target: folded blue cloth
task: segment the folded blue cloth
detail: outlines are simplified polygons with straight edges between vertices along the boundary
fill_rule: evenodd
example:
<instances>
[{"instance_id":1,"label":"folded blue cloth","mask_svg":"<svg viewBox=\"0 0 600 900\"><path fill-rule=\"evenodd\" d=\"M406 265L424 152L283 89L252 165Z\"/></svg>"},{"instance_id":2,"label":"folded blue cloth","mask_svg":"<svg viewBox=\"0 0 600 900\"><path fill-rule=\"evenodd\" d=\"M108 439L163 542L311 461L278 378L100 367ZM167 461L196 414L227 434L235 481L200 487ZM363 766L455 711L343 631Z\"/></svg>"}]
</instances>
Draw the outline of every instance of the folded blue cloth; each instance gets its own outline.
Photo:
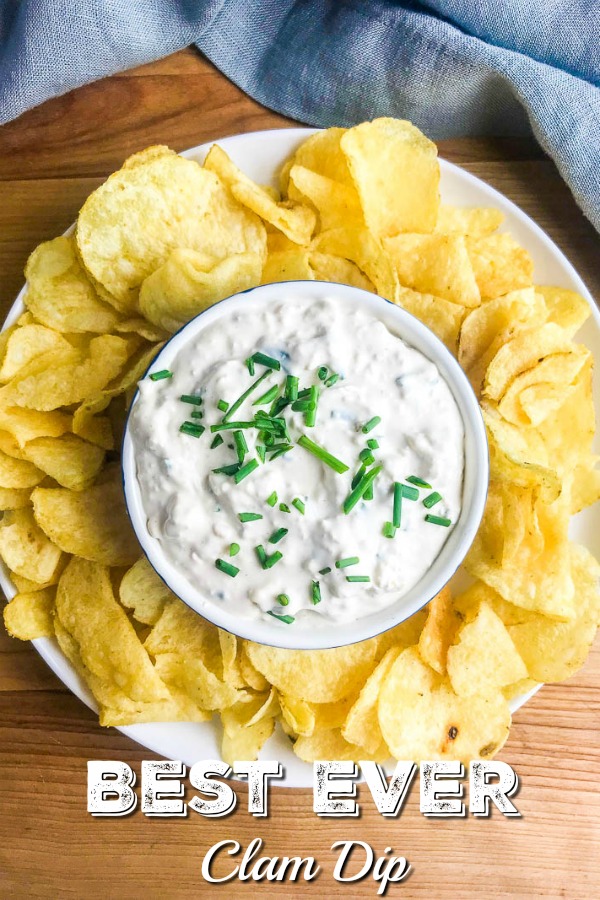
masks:
<instances>
[{"instance_id":1,"label":"folded blue cloth","mask_svg":"<svg viewBox=\"0 0 600 900\"><path fill-rule=\"evenodd\" d=\"M410 119L434 139L471 134L502 135L533 134L555 162L585 214L600 231L600 53L600 12L596 0L424 0L420 2L362 0L0 0L0 124L17 116L26 109L84 83L160 57L193 43L234 82L267 107L314 126L348 125L377 116L391 115Z\"/></svg>"}]
</instances>

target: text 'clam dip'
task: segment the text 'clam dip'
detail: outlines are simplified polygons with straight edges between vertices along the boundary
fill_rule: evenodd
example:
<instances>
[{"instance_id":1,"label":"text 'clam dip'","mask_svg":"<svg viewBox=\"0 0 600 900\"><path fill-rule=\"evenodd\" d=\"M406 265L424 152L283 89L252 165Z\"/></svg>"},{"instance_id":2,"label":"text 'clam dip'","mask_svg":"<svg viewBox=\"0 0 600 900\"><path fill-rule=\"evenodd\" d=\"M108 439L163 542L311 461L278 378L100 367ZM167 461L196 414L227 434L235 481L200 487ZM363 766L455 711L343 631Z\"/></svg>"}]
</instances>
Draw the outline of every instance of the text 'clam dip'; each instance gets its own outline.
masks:
<instances>
[{"instance_id":1,"label":"text 'clam dip'","mask_svg":"<svg viewBox=\"0 0 600 900\"><path fill-rule=\"evenodd\" d=\"M393 604L422 578L439 554L461 511L465 435L460 411L436 365L389 330L374 316L331 300L287 299L264 306L255 306L208 326L181 348L167 371L156 365L140 385L129 426L148 531L160 544L165 556L210 605L225 604L230 612L248 619L272 616L291 627L299 616L315 625L356 620Z\"/></svg>"}]
</instances>

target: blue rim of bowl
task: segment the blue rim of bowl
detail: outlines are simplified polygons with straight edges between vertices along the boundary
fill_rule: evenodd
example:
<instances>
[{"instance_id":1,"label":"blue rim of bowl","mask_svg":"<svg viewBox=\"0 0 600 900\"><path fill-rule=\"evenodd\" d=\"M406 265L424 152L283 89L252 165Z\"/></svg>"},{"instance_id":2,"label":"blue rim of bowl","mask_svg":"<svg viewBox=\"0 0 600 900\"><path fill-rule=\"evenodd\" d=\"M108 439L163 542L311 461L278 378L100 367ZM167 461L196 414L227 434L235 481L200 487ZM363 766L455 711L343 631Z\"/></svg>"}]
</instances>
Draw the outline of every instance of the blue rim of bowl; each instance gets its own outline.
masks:
<instances>
[{"instance_id":1,"label":"blue rim of bowl","mask_svg":"<svg viewBox=\"0 0 600 900\"><path fill-rule=\"evenodd\" d=\"M403 623L425 608L431 601L452 579L462 564L475 537L483 516L488 494L490 461L487 436L479 402L465 373L456 359L437 335L415 316L389 299L341 282L331 282L295 279L255 286L235 293L215 302L185 323L167 339L147 367L140 381L145 379L158 358L178 335L211 310L231 300L267 287L304 284L313 288L317 285L340 288L365 295L373 302L382 301L417 324L417 328L428 332L441 355L470 396L473 410L477 411L478 426L482 440L476 441L484 452L485 464L485 484L481 490L479 509L471 525L473 535L448 576L433 594L427 597L407 615L378 630L370 630L368 634L359 636L354 641L328 642L317 647L304 647L300 644L288 641L281 643L263 640L240 630L234 630L212 619L208 611L202 613L177 592L162 573L158 570L140 537L130 510L130 501L126 486L124 460L131 413L139 395L138 386L128 409L121 444L121 482L127 515L145 558L153 570L170 591L196 614L206 619L219 628L243 639L283 649L298 650L334 649L374 638ZM259 630L263 622L247 620ZM454 396L460 411L464 425L465 417L462 407ZM291 629L284 631L282 626L281 635L291 634ZM270 629L277 628L269 623L263 623ZM462 506L459 518L457 526L463 513ZM367 620L366 616L355 623ZM418 581L411 590L418 586ZM401 340L406 339L400 334Z\"/></svg>"}]
</instances>

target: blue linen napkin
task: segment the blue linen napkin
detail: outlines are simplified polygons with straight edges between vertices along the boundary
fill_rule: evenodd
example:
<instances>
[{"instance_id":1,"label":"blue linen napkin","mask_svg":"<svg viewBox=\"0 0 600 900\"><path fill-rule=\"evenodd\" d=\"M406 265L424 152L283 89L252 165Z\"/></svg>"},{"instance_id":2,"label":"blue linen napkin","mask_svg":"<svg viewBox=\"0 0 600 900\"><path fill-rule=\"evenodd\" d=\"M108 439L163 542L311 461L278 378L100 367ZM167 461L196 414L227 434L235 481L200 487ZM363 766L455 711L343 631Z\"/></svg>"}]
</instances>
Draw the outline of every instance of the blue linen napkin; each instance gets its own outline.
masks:
<instances>
[{"instance_id":1,"label":"blue linen napkin","mask_svg":"<svg viewBox=\"0 0 600 900\"><path fill-rule=\"evenodd\" d=\"M596 0L428 0L421 2L360 0L0 0L0 124L49 98L87 82L160 57L193 43L228 77L265 106L314 126L348 125L383 114L409 118L434 139L463 135L533 135L553 159L585 214L600 231L600 10Z\"/></svg>"}]
</instances>

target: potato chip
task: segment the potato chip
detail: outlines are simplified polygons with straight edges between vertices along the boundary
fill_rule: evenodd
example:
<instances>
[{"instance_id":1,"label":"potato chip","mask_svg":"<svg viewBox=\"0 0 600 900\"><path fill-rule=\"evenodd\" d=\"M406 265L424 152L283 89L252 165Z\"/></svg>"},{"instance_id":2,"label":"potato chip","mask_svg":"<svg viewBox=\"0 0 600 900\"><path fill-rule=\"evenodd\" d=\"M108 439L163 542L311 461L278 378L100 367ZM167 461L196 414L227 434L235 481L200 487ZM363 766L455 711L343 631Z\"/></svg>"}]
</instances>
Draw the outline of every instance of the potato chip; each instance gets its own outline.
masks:
<instances>
[{"instance_id":1,"label":"potato chip","mask_svg":"<svg viewBox=\"0 0 600 900\"><path fill-rule=\"evenodd\" d=\"M32 488L41 482L44 477L44 473L31 461L15 458L0 451L0 487L11 489L23 489Z\"/></svg>"},{"instance_id":2,"label":"potato chip","mask_svg":"<svg viewBox=\"0 0 600 900\"><path fill-rule=\"evenodd\" d=\"M264 266L261 278L261 284L266 284L284 281L297 280L315 280L315 275L309 263L309 250L301 248L294 250L269 253Z\"/></svg>"},{"instance_id":3,"label":"potato chip","mask_svg":"<svg viewBox=\"0 0 600 900\"><path fill-rule=\"evenodd\" d=\"M103 450L70 433L57 438L38 438L26 444L23 450L26 458L64 487L74 490L81 490L90 487L103 464L105 455Z\"/></svg>"},{"instance_id":4,"label":"potato chip","mask_svg":"<svg viewBox=\"0 0 600 900\"><path fill-rule=\"evenodd\" d=\"M219 678L198 658L185 658L180 652L157 654L155 660L156 670L165 683L172 688L179 689L193 701L195 705L204 710L217 710L232 705L238 699L239 691Z\"/></svg>"},{"instance_id":5,"label":"potato chip","mask_svg":"<svg viewBox=\"0 0 600 900\"><path fill-rule=\"evenodd\" d=\"M394 265L401 285L423 293L432 294L465 307L477 307L481 301L479 289L474 276L464 238L458 235L422 234L401 234L384 240L383 245Z\"/></svg>"},{"instance_id":6,"label":"potato chip","mask_svg":"<svg viewBox=\"0 0 600 900\"><path fill-rule=\"evenodd\" d=\"M49 538L64 551L89 560L111 566L124 566L133 564L139 556L139 546L126 512L119 472L109 480L82 491L75 492L64 488L36 488L31 494L36 522Z\"/></svg>"},{"instance_id":7,"label":"potato chip","mask_svg":"<svg viewBox=\"0 0 600 900\"><path fill-rule=\"evenodd\" d=\"M154 657L165 654L177 654L183 659L199 659L209 671L221 681L223 677L223 666L218 631L216 627L199 616L177 598L172 597L165 605L162 613L145 641L145 648Z\"/></svg>"},{"instance_id":8,"label":"potato chip","mask_svg":"<svg viewBox=\"0 0 600 900\"><path fill-rule=\"evenodd\" d=\"M317 703L333 702L346 696L362 683L373 667L377 650L377 640L373 639L350 645L332 649L315 651L289 650L247 642L246 647L251 662L281 693Z\"/></svg>"},{"instance_id":9,"label":"potato chip","mask_svg":"<svg viewBox=\"0 0 600 900\"><path fill-rule=\"evenodd\" d=\"M282 191L285 195L292 165L299 165L320 175L346 185L353 185L352 179L346 157L341 148L341 140L345 132L343 128L331 128L317 132L302 142L282 171Z\"/></svg>"},{"instance_id":10,"label":"potato chip","mask_svg":"<svg viewBox=\"0 0 600 900\"><path fill-rule=\"evenodd\" d=\"M28 283L24 302L37 321L50 328L69 333L86 332L107 333L113 331L117 325L118 317L114 309L98 297L77 257L73 237L61 236L38 246L29 257L24 271Z\"/></svg>"},{"instance_id":11,"label":"potato chip","mask_svg":"<svg viewBox=\"0 0 600 900\"><path fill-rule=\"evenodd\" d=\"M482 299L499 297L510 292L531 286L533 282L533 262L528 252L518 244L509 233L500 233L481 238L471 237L466 238L467 249Z\"/></svg>"},{"instance_id":12,"label":"potato chip","mask_svg":"<svg viewBox=\"0 0 600 900\"><path fill-rule=\"evenodd\" d=\"M337 256L312 251L309 256L309 263L317 280L346 284L355 287L371 292L376 293L373 283L360 270L354 263L349 260Z\"/></svg>"},{"instance_id":13,"label":"potato chip","mask_svg":"<svg viewBox=\"0 0 600 900\"><path fill-rule=\"evenodd\" d=\"M275 721L274 717L270 715L265 715L259 718L251 724L231 714L233 710L224 710L221 714L224 728L221 746L221 752L223 760L231 765L238 760L255 761L262 747L274 731Z\"/></svg>"},{"instance_id":14,"label":"potato chip","mask_svg":"<svg viewBox=\"0 0 600 900\"><path fill-rule=\"evenodd\" d=\"M241 672L239 661L238 646L238 638L233 634L222 629L218 629L218 635L222 658L223 680L228 684L236 688L244 688L246 684Z\"/></svg>"},{"instance_id":15,"label":"potato chip","mask_svg":"<svg viewBox=\"0 0 600 900\"><path fill-rule=\"evenodd\" d=\"M0 521L0 555L10 570L32 581L46 583L51 580L57 569L62 556L61 549L51 541L34 520L33 511L29 508L6 511Z\"/></svg>"},{"instance_id":16,"label":"potato chip","mask_svg":"<svg viewBox=\"0 0 600 900\"><path fill-rule=\"evenodd\" d=\"M374 284L378 294L393 302L396 297L398 286L398 280L391 262L379 244L366 228L358 229L349 227L336 229L320 233L313 243L313 250L323 253L341 257L352 261L370 280Z\"/></svg>"},{"instance_id":17,"label":"potato chip","mask_svg":"<svg viewBox=\"0 0 600 900\"><path fill-rule=\"evenodd\" d=\"M237 203L213 173L165 148L153 155L147 155L132 164L128 162L89 196L79 215L76 232L77 246L86 270L106 290L116 308L129 312L136 309L138 289L144 279L164 263L173 250L182 247L203 252L217 260L244 252L263 253L266 239L263 225L254 214Z\"/></svg>"},{"instance_id":18,"label":"potato chip","mask_svg":"<svg viewBox=\"0 0 600 900\"><path fill-rule=\"evenodd\" d=\"M19 447L23 448L26 443L39 437L57 437L71 430L72 423L72 417L66 413L57 411L47 412L40 412L36 410L16 407L0 408L0 428L7 432L12 436Z\"/></svg>"},{"instance_id":19,"label":"potato chip","mask_svg":"<svg viewBox=\"0 0 600 900\"><path fill-rule=\"evenodd\" d=\"M341 138L341 146L358 192L367 226L376 237L389 237L402 232L431 233L436 225L439 203L439 168L436 145L430 141L410 122L388 118L379 118L348 130Z\"/></svg>"},{"instance_id":20,"label":"potato chip","mask_svg":"<svg viewBox=\"0 0 600 900\"><path fill-rule=\"evenodd\" d=\"M502 692L507 701L520 697L527 694L534 689L538 687L539 683L529 678L524 678L519 681L507 686L502 689Z\"/></svg>"},{"instance_id":21,"label":"potato chip","mask_svg":"<svg viewBox=\"0 0 600 900\"><path fill-rule=\"evenodd\" d=\"M22 640L32 640L42 637L54 637L54 631L52 615L54 607L54 600L55 592L54 588L48 588L32 593L19 593L4 607L4 623L9 635Z\"/></svg>"},{"instance_id":22,"label":"potato chip","mask_svg":"<svg viewBox=\"0 0 600 900\"><path fill-rule=\"evenodd\" d=\"M282 715L284 720L289 726L292 732L296 735L310 736L314 733L316 720L316 716L311 704L302 698L280 693L280 706Z\"/></svg>"},{"instance_id":23,"label":"potato chip","mask_svg":"<svg viewBox=\"0 0 600 900\"><path fill-rule=\"evenodd\" d=\"M289 174L290 180L288 190L290 198L298 202L308 203L318 214L320 231L347 226L351 221L358 227L364 227L364 220L359 197L353 185L340 182L319 174L302 166L294 165Z\"/></svg>"},{"instance_id":24,"label":"potato chip","mask_svg":"<svg viewBox=\"0 0 600 900\"><path fill-rule=\"evenodd\" d=\"M592 456L576 467L573 470L568 488L571 496L571 514L573 515L600 500L600 469L596 468L600 458Z\"/></svg>"},{"instance_id":25,"label":"potato chip","mask_svg":"<svg viewBox=\"0 0 600 900\"><path fill-rule=\"evenodd\" d=\"M424 662L441 675L446 674L446 661L449 646L453 643L460 624L460 620L453 605L450 589L446 586L442 591L431 600L427 608L427 619L420 636L418 644L419 653Z\"/></svg>"},{"instance_id":26,"label":"potato chip","mask_svg":"<svg viewBox=\"0 0 600 900\"><path fill-rule=\"evenodd\" d=\"M281 231L291 240L298 244L308 244L316 223L315 212L307 206L285 202L276 203L266 190L258 185L237 168L222 148L215 144L211 147L204 164L204 168L215 173L228 186L236 200Z\"/></svg>"},{"instance_id":27,"label":"potato chip","mask_svg":"<svg viewBox=\"0 0 600 900\"><path fill-rule=\"evenodd\" d=\"M508 736L511 718L507 703L501 693L490 694L486 696L474 695L464 698L457 696L448 682L421 661L416 648L409 648L401 653L394 663L382 687L379 698L379 722L385 740L395 758L405 760L419 760L456 759L465 761L482 757L490 758L502 747Z\"/></svg>"},{"instance_id":28,"label":"potato chip","mask_svg":"<svg viewBox=\"0 0 600 900\"><path fill-rule=\"evenodd\" d=\"M485 396L498 401L515 378L524 371L532 368L550 354L570 352L572 346L561 328L552 322L535 329L525 329L519 332L499 349L488 366L483 387L483 392Z\"/></svg>"},{"instance_id":29,"label":"potato chip","mask_svg":"<svg viewBox=\"0 0 600 900\"><path fill-rule=\"evenodd\" d=\"M589 304L582 296L575 292L567 289L557 287L536 285L535 289L543 298L548 310L548 321L556 324L563 328L572 339L592 313Z\"/></svg>"},{"instance_id":30,"label":"potato chip","mask_svg":"<svg viewBox=\"0 0 600 900\"><path fill-rule=\"evenodd\" d=\"M485 237L491 234L504 222L504 214L499 210L494 208L458 207L441 204L438 211L438 216L435 228L436 232L446 234L455 234L476 237Z\"/></svg>"},{"instance_id":31,"label":"potato chip","mask_svg":"<svg viewBox=\"0 0 600 900\"><path fill-rule=\"evenodd\" d=\"M584 365L574 384L574 389L559 408L549 417L538 426L537 431L544 443L548 456L556 468L566 474L573 470L577 461L588 459L591 454L595 431L595 411L593 399L593 386L592 381L593 363L590 358Z\"/></svg>"},{"instance_id":32,"label":"potato chip","mask_svg":"<svg viewBox=\"0 0 600 900\"><path fill-rule=\"evenodd\" d=\"M498 408L502 416L515 424L536 427L557 410L570 394L569 386L574 382L591 355L582 345L570 352L554 353L545 357L533 367L524 371L513 380L498 404Z\"/></svg>"},{"instance_id":33,"label":"potato chip","mask_svg":"<svg viewBox=\"0 0 600 900\"><path fill-rule=\"evenodd\" d=\"M18 593L31 593L48 588L58 583L60 576L68 561L68 557L63 555L59 564L52 576L47 582L36 582L31 580L12 571L9 571L10 579L14 585Z\"/></svg>"},{"instance_id":34,"label":"potato chip","mask_svg":"<svg viewBox=\"0 0 600 900\"><path fill-rule=\"evenodd\" d=\"M22 369L9 385L2 390L8 390L11 404L41 411L49 411L79 402L105 387L111 379L115 377L125 363L129 354L129 345L125 339L111 335L101 335L90 340L88 354L81 353L72 358L48 358L53 354L46 354L36 359L33 364Z\"/></svg>"},{"instance_id":35,"label":"potato chip","mask_svg":"<svg viewBox=\"0 0 600 900\"><path fill-rule=\"evenodd\" d=\"M452 688L457 695L467 697L477 694L484 695L494 694L500 689L527 677L528 671L501 619L486 602L481 602L475 618L460 629L457 642L447 650L447 668Z\"/></svg>"},{"instance_id":36,"label":"potato chip","mask_svg":"<svg viewBox=\"0 0 600 900\"><path fill-rule=\"evenodd\" d=\"M6 488L0 487L0 510L22 509L30 505L30 497L31 489Z\"/></svg>"},{"instance_id":37,"label":"potato chip","mask_svg":"<svg viewBox=\"0 0 600 900\"><path fill-rule=\"evenodd\" d=\"M119 587L119 599L122 605L131 611L133 616L138 622L148 625L155 625L162 613L166 605L174 596L170 590L152 567L146 558L142 557L124 574Z\"/></svg>"},{"instance_id":38,"label":"potato chip","mask_svg":"<svg viewBox=\"0 0 600 900\"><path fill-rule=\"evenodd\" d=\"M315 731L322 730L328 730L332 728L341 728L344 724L350 710L357 700L360 692L361 685L355 685L351 694L337 701L326 703L311 703L309 704L315 720Z\"/></svg>"},{"instance_id":39,"label":"potato chip","mask_svg":"<svg viewBox=\"0 0 600 900\"><path fill-rule=\"evenodd\" d=\"M397 647L404 649L418 643L420 635L427 619L428 614L426 609L421 609L403 622L396 626L386 631L378 636L378 658L382 658L390 647Z\"/></svg>"},{"instance_id":40,"label":"potato chip","mask_svg":"<svg viewBox=\"0 0 600 900\"><path fill-rule=\"evenodd\" d=\"M477 616L482 604L491 608L505 626L517 624L534 620L540 614L526 610L507 601L488 585L479 580L474 582L471 586L452 599L456 611L465 623L471 623Z\"/></svg>"},{"instance_id":41,"label":"potato chip","mask_svg":"<svg viewBox=\"0 0 600 900\"><path fill-rule=\"evenodd\" d=\"M269 683L266 679L254 666L248 657L246 649L246 642L243 641L241 645L239 665L242 675L246 684L253 689L257 691L266 691L270 687Z\"/></svg>"},{"instance_id":42,"label":"potato chip","mask_svg":"<svg viewBox=\"0 0 600 900\"><path fill-rule=\"evenodd\" d=\"M465 308L459 305L432 295L420 293L409 288L399 287L396 293L395 302L429 327L454 355L456 353L459 333L465 313Z\"/></svg>"},{"instance_id":43,"label":"potato chip","mask_svg":"<svg viewBox=\"0 0 600 900\"><path fill-rule=\"evenodd\" d=\"M300 736L294 744L294 752L302 760L306 762L333 760L348 760L358 762L364 760L371 760L382 763L386 761L390 755L388 748L383 743L375 753L369 753L365 748L350 744L345 740L338 729L320 730L309 737Z\"/></svg>"},{"instance_id":44,"label":"potato chip","mask_svg":"<svg viewBox=\"0 0 600 900\"><path fill-rule=\"evenodd\" d=\"M599 588L600 566L589 551L583 546L572 544L570 548L571 571L575 586L576 604L576 617L570 622L557 622L541 616L508 627L509 634L524 662L530 677L537 681L560 681L572 676L584 663L594 638L600 618L600 592Z\"/></svg>"},{"instance_id":45,"label":"potato chip","mask_svg":"<svg viewBox=\"0 0 600 900\"><path fill-rule=\"evenodd\" d=\"M0 382L7 382L16 375L26 366L42 355L54 351L63 351L69 356L73 356L73 349L70 343L56 331L39 324L30 324L18 328L12 332L5 347L0 368Z\"/></svg>"},{"instance_id":46,"label":"potato chip","mask_svg":"<svg viewBox=\"0 0 600 900\"><path fill-rule=\"evenodd\" d=\"M116 323L115 332L126 334L130 332L137 334L144 339L153 343L162 342L168 338L168 332L157 326L152 324L142 317L132 317Z\"/></svg>"},{"instance_id":47,"label":"potato chip","mask_svg":"<svg viewBox=\"0 0 600 900\"><path fill-rule=\"evenodd\" d=\"M139 304L143 315L153 323L166 331L173 332L211 305L227 297L260 284L263 261L263 254L251 253L234 254L223 260L215 262L213 258L195 250L177 249L170 254L165 263L145 279L140 287Z\"/></svg>"},{"instance_id":48,"label":"potato chip","mask_svg":"<svg viewBox=\"0 0 600 900\"><path fill-rule=\"evenodd\" d=\"M371 754L376 754L383 743L383 736L380 728L378 716L378 701L381 688L395 660L402 651L399 647L391 647L367 679L357 699L349 711L345 722L341 730L342 736L348 743L363 747Z\"/></svg>"}]
</instances>

